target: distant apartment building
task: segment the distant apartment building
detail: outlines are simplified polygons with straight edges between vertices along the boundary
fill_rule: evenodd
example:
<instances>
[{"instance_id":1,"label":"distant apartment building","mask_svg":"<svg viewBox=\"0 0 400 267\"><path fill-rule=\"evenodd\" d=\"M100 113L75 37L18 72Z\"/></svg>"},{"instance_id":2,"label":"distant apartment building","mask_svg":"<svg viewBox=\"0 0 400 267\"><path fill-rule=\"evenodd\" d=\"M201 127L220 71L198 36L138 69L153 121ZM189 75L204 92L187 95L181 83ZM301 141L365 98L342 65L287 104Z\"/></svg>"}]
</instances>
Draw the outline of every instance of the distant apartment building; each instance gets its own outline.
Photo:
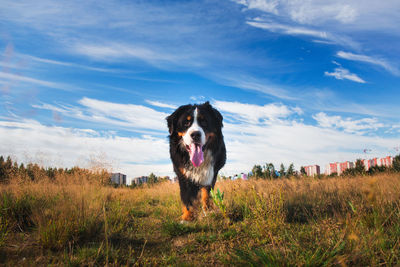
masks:
<instances>
[{"instance_id":1,"label":"distant apartment building","mask_svg":"<svg viewBox=\"0 0 400 267\"><path fill-rule=\"evenodd\" d=\"M338 174L338 175L342 174L345 170L352 168L356 167L355 166L354 162L346 161L345 162L339 163Z\"/></svg>"},{"instance_id":2,"label":"distant apartment building","mask_svg":"<svg viewBox=\"0 0 400 267\"><path fill-rule=\"evenodd\" d=\"M142 183L147 183L148 181L148 176L139 176L141 177L136 177L132 179L132 184L135 183L137 185L144 184Z\"/></svg>"},{"instance_id":3,"label":"distant apartment building","mask_svg":"<svg viewBox=\"0 0 400 267\"><path fill-rule=\"evenodd\" d=\"M320 166L318 165L311 165L309 166L304 166L305 171L308 177L309 176L315 176L320 174Z\"/></svg>"},{"instance_id":4,"label":"distant apartment building","mask_svg":"<svg viewBox=\"0 0 400 267\"><path fill-rule=\"evenodd\" d=\"M388 157L382 158L379 160L380 166L383 166L388 167L392 166L393 162L393 158L390 156L386 156Z\"/></svg>"},{"instance_id":5,"label":"distant apartment building","mask_svg":"<svg viewBox=\"0 0 400 267\"><path fill-rule=\"evenodd\" d=\"M342 162L330 163L326 165L325 175L329 175L333 173L337 173L339 175L343 173L346 169L354 168L355 167L355 163L354 162L346 161L347 162ZM389 167L391 166L393 162L393 158L390 156L388 156L383 158L363 159L361 161L366 171L368 171L371 167L378 166L382 166Z\"/></svg>"},{"instance_id":6,"label":"distant apartment building","mask_svg":"<svg viewBox=\"0 0 400 267\"><path fill-rule=\"evenodd\" d=\"M334 173L337 173L338 175L342 174L345 170L352 168L354 168L355 165L354 162L347 161L339 163L339 162L334 163L330 163L326 165L325 173L326 175L330 175Z\"/></svg>"},{"instance_id":7,"label":"distant apartment building","mask_svg":"<svg viewBox=\"0 0 400 267\"><path fill-rule=\"evenodd\" d=\"M339 168L338 167L338 163L330 163L326 165L325 173L326 175L330 175L334 173L338 173Z\"/></svg>"},{"instance_id":8,"label":"distant apartment building","mask_svg":"<svg viewBox=\"0 0 400 267\"><path fill-rule=\"evenodd\" d=\"M383 166L388 167L392 166L393 162L393 158L390 156L386 156L388 157L380 158L375 158L367 160L366 159L362 160L363 163L366 171L368 171L371 167L378 166Z\"/></svg>"},{"instance_id":9,"label":"distant apartment building","mask_svg":"<svg viewBox=\"0 0 400 267\"><path fill-rule=\"evenodd\" d=\"M111 182L112 182L119 185L127 185L127 182L126 175L121 173L112 173L111 176Z\"/></svg>"},{"instance_id":10,"label":"distant apartment building","mask_svg":"<svg viewBox=\"0 0 400 267\"><path fill-rule=\"evenodd\" d=\"M372 160L367 159L363 159L361 160L364 167L367 172L371 167L375 166L374 163L374 161Z\"/></svg>"}]
</instances>

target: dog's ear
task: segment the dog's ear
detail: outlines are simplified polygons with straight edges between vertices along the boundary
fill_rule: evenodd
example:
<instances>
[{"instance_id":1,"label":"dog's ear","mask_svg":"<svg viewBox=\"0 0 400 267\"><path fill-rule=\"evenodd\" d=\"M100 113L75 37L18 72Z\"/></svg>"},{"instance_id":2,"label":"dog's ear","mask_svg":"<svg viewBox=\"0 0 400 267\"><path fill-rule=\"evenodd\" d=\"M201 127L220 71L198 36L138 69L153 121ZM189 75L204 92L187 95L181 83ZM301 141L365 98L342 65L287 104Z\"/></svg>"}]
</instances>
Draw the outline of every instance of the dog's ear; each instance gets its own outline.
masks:
<instances>
[{"instance_id":1,"label":"dog's ear","mask_svg":"<svg viewBox=\"0 0 400 267\"><path fill-rule=\"evenodd\" d=\"M208 101L203 104L205 106L212 111L212 113L218 124L222 129L223 126L223 122L222 124L223 118L220 112L214 108L212 106L209 102L210 101Z\"/></svg>"},{"instance_id":2,"label":"dog's ear","mask_svg":"<svg viewBox=\"0 0 400 267\"><path fill-rule=\"evenodd\" d=\"M219 125L222 129L223 125L223 118L220 112L214 108L212 107L213 112L216 119L219 124Z\"/></svg>"},{"instance_id":3,"label":"dog's ear","mask_svg":"<svg viewBox=\"0 0 400 267\"><path fill-rule=\"evenodd\" d=\"M175 117L175 113L171 114L170 116L166 117L167 123L169 130L169 134L171 135L173 133L174 129L174 123Z\"/></svg>"},{"instance_id":4,"label":"dog's ear","mask_svg":"<svg viewBox=\"0 0 400 267\"><path fill-rule=\"evenodd\" d=\"M169 130L170 136L175 130L177 125L176 125L179 118L184 111L184 110L189 109L191 105L183 105L185 106L181 106L177 109L169 116L166 118L167 122L167 123Z\"/></svg>"}]
</instances>

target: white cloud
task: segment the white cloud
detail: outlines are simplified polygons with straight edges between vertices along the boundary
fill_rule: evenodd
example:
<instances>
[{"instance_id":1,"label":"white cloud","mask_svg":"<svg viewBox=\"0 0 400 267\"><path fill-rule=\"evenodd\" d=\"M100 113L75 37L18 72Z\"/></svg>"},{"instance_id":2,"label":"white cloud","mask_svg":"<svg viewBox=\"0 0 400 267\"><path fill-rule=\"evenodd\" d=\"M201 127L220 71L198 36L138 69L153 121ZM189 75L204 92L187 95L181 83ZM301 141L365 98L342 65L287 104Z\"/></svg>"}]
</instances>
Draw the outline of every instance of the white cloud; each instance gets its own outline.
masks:
<instances>
[{"instance_id":1,"label":"white cloud","mask_svg":"<svg viewBox=\"0 0 400 267\"><path fill-rule=\"evenodd\" d=\"M35 62L43 63L47 64L63 66L67 67L78 68L88 70L101 72L116 73L124 73L128 71L124 70L120 70L111 68L101 68L78 64L70 62L56 60L38 57L30 55L20 55L20 57L24 60L29 60Z\"/></svg>"},{"instance_id":2,"label":"white cloud","mask_svg":"<svg viewBox=\"0 0 400 267\"><path fill-rule=\"evenodd\" d=\"M50 110L58 112L62 116L72 117L73 118L90 122L101 123L113 127L120 127L118 128L137 132L146 133L145 129L153 134L167 132L165 118L169 115L168 113L160 112L148 107L142 105L126 104L122 104L98 100L85 97L78 101L81 106L71 106L59 105L57 106L49 104L33 105L34 108Z\"/></svg>"},{"instance_id":3,"label":"white cloud","mask_svg":"<svg viewBox=\"0 0 400 267\"><path fill-rule=\"evenodd\" d=\"M148 47L141 47L137 45L126 44L118 43L96 44L89 44L79 43L74 45L72 49L73 52L92 58L99 60L111 61L120 60L124 60L132 58L144 61L151 64L159 64L163 62L178 63L184 60L184 57L178 54L157 51Z\"/></svg>"},{"instance_id":4,"label":"white cloud","mask_svg":"<svg viewBox=\"0 0 400 267\"><path fill-rule=\"evenodd\" d=\"M336 79L343 80L345 79L360 83L366 83L365 81L356 74L350 73L350 71L342 67L339 67L334 69L334 72L324 72L325 75L335 77Z\"/></svg>"},{"instance_id":5,"label":"white cloud","mask_svg":"<svg viewBox=\"0 0 400 267\"><path fill-rule=\"evenodd\" d=\"M301 110L295 109L291 109L284 105L274 104L266 104L262 106L252 104L248 104L236 102L218 101L214 101L212 105L222 112L227 112L231 118L252 124L265 123L272 123L277 121L277 120L286 118L291 115L295 112L301 112Z\"/></svg>"},{"instance_id":6,"label":"white cloud","mask_svg":"<svg viewBox=\"0 0 400 267\"><path fill-rule=\"evenodd\" d=\"M291 19L297 22L307 24L318 24L326 21L333 20L344 24L354 22L358 15L357 7L353 5L347 3L343 1L337 1L333 4L332 1L323 1L325 2L317 1L292 1L291 3L284 7L285 11L290 15Z\"/></svg>"},{"instance_id":7,"label":"white cloud","mask_svg":"<svg viewBox=\"0 0 400 267\"><path fill-rule=\"evenodd\" d=\"M248 9L255 9L271 14L290 17L291 20L303 24L319 24L331 20L342 23L350 23L355 21L359 15L358 6L348 1L314 1L316 0L298 1L254 0L237 0L236 3L243 5Z\"/></svg>"},{"instance_id":8,"label":"white cloud","mask_svg":"<svg viewBox=\"0 0 400 267\"><path fill-rule=\"evenodd\" d=\"M5 72L0 71L0 82L2 82L5 84L9 84L9 86L11 86L18 82L23 83L31 84L35 85L54 89L58 89L66 91L81 90L81 89L66 84L55 82L47 81L25 76L18 74L16 74Z\"/></svg>"},{"instance_id":9,"label":"white cloud","mask_svg":"<svg viewBox=\"0 0 400 267\"><path fill-rule=\"evenodd\" d=\"M361 135L360 133L364 131L369 131L383 126L374 119L363 119L359 121L349 121L343 120L341 128L331 127L314 126L289 120L281 121L266 125L261 123L253 124L242 122L238 124L234 123L225 122L224 133L228 154L228 159L226 167L224 167L223 172L230 173L239 173L250 169L255 164L263 164L271 161L275 166L280 166L277 164L284 163L287 167L292 161L298 170L302 165L317 164L323 168L327 163L337 161L354 160L363 156L363 149L367 147L371 149L373 156L384 156L391 153L391 148L400 141L400 138L384 138ZM227 116L227 112L223 112L223 116Z\"/></svg>"},{"instance_id":10,"label":"white cloud","mask_svg":"<svg viewBox=\"0 0 400 267\"><path fill-rule=\"evenodd\" d=\"M147 103L153 106L159 107L172 109L176 109L177 107L177 106L165 103L164 103L157 101L146 100Z\"/></svg>"},{"instance_id":11,"label":"white cloud","mask_svg":"<svg viewBox=\"0 0 400 267\"><path fill-rule=\"evenodd\" d=\"M356 120L349 118L344 119L340 116L328 116L325 112L321 112L313 116L313 117L318 123L321 127L326 128L343 129L344 132L361 134L371 130L375 131L381 128L386 126L380 122L375 118L365 118Z\"/></svg>"},{"instance_id":12,"label":"white cloud","mask_svg":"<svg viewBox=\"0 0 400 267\"><path fill-rule=\"evenodd\" d=\"M276 0L271 0L267 1L263 0L235 0L235 2L236 2L247 7L249 9L258 9L265 12L276 14L278 14L277 5L278 7L278 1Z\"/></svg>"},{"instance_id":13,"label":"white cloud","mask_svg":"<svg viewBox=\"0 0 400 267\"><path fill-rule=\"evenodd\" d=\"M346 35L332 33L325 30L320 30L313 27L313 28L295 25L289 24L290 23L282 24L284 23L273 22L269 19L264 19L259 17L252 20L248 20L246 23L251 26L274 32L281 34L289 35L294 36L308 36L321 39L323 40L312 40L315 42L327 44L337 44L346 46L354 48L358 48L359 44L350 38L345 36Z\"/></svg>"},{"instance_id":14,"label":"white cloud","mask_svg":"<svg viewBox=\"0 0 400 267\"><path fill-rule=\"evenodd\" d=\"M221 173L228 175L250 171L253 165L271 162L278 166L281 162L287 165L293 162L297 168L306 164L318 164L322 167L329 162L355 159L363 156L363 148L372 149L371 156L385 156L400 143L400 138L386 138L364 135L384 127L376 118L353 119L319 113L314 116L318 123L316 126L291 120L291 115L302 110L278 104L252 105L236 102L216 101L212 104L219 109L225 118L223 131L227 149L227 163ZM148 134L137 137L120 137L116 132L98 131L88 128L81 129L52 126L47 126L32 120L23 120L15 122L1 120L0 125L0 136L7 136L7 143L3 138L0 144L0 149L3 154L16 156L19 160L24 160L26 155L46 155L50 160L48 164L53 163L57 166L88 166L90 157L105 154L115 170L123 172L130 176L145 175L153 172L159 175L173 175L168 150L167 136L157 137ZM91 110L89 118L106 114L107 118L113 118L117 112L126 112L125 109L149 111L140 107L111 103L90 99L81 99L82 103ZM151 119L166 131L164 116ZM61 106L42 105L42 108L55 109L62 113L65 107ZM135 126L143 128L153 126L146 124ZM129 126L122 126L126 131ZM159 129L157 125L152 131ZM125 118L122 114L121 121Z\"/></svg>"},{"instance_id":15,"label":"white cloud","mask_svg":"<svg viewBox=\"0 0 400 267\"><path fill-rule=\"evenodd\" d=\"M343 58L348 60L357 61L368 63L379 66L383 68L391 73L395 75L400 76L400 72L399 68L395 66L383 59L360 54L356 54L349 52L339 51L337 54L338 57Z\"/></svg>"},{"instance_id":16,"label":"white cloud","mask_svg":"<svg viewBox=\"0 0 400 267\"><path fill-rule=\"evenodd\" d=\"M105 135L99 132L89 129L77 129L53 126L47 126L33 120L23 120L19 122L0 121L0 136L7 136L7 142L0 142L0 149L4 155L12 155L23 161L28 159L37 162L42 160L39 158L31 158L35 155L41 155L48 159L43 161L47 166L54 164L58 167L63 166L68 167L76 166L87 167L90 165L90 159L99 155L105 154L107 159L111 162L104 162L112 165L114 171L126 172L130 176L147 175L151 172L165 175L172 172L172 167L168 160L168 144L166 138L157 138L148 136L136 137L125 137L117 136L111 133Z\"/></svg>"},{"instance_id":17,"label":"white cloud","mask_svg":"<svg viewBox=\"0 0 400 267\"><path fill-rule=\"evenodd\" d=\"M300 27L281 24L275 23L266 22L254 21L247 21L246 23L254 27L255 27L271 31L289 35L303 35L321 38L324 39L328 39L328 35L327 32L304 28L305 27Z\"/></svg>"},{"instance_id":18,"label":"white cloud","mask_svg":"<svg viewBox=\"0 0 400 267\"><path fill-rule=\"evenodd\" d=\"M219 72L221 73L210 73L210 76L219 83L229 86L236 87L241 89L255 91L275 97L282 99L289 100L296 100L299 99L288 91L276 85L271 85L271 83L266 80L256 78L252 76L239 73L230 73L228 74Z\"/></svg>"}]
</instances>

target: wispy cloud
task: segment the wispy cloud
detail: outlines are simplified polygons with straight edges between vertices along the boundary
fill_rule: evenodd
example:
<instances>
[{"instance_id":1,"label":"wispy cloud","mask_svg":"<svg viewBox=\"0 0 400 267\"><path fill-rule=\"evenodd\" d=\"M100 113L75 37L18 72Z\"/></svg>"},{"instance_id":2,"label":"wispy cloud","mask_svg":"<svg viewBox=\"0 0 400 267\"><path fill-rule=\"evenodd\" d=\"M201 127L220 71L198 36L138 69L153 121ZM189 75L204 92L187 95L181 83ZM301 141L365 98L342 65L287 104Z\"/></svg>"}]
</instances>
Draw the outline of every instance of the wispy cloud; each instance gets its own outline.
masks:
<instances>
[{"instance_id":1,"label":"wispy cloud","mask_svg":"<svg viewBox=\"0 0 400 267\"><path fill-rule=\"evenodd\" d=\"M165 103L164 103L157 101L146 100L147 103L153 106L159 107L172 109L176 109L177 107L177 106Z\"/></svg>"},{"instance_id":2,"label":"wispy cloud","mask_svg":"<svg viewBox=\"0 0 400 267\"><path fill-rule=\"evenodd\" d=\"M376 28L384 29L390 26L390 21L393 22L397 20L396 15L398 6L398 2L394 0L389 0L384 3L378 3L372 0L368 0L361 2L357 1L337 0L330 0L320 1L316 0L298 1L258 0L232 0L248 9L257 10L270 15L275 16L284 17L296 23L314 25L320 25L335 24L339 23L343 25L357 25L358 28Z\"/></svg>"},{"instance_id":3,"label":"wispy cloud","mask_svg":"<svg viewBox=\"0 0 400 267\"><path fill-rule=\"evenodd\" d=\"M246 8L251 9L257 9L266 12L276 14L278 14L278 8L277 10L278 4L279 4L277 0L268 1L258 0L233 0L233 1L245 6Z\"/></svg>"},{"instance_id":4,"label":"wispy cloud","mask_svg":"<svg viewBox=\"0 0 400 267\"><path fill-rule=\"evenodd\" d=\"M220 111L228 113L231 118L249 123L255 124L262 123L273 123L280 119L284 119L293 114L294 113L301 113L301 110L297 109L293 109L281 104L267 104L262 106L251 104L237 102L219 101L214 101L213 104Z\"/></svg>"},{"instance_id":5,"label":"wispy cloud","mask_svg":"<svg viewBox=\"0 0 400 267\"><path fill-rule=\"evenodd\" d=\"M157 51L148 47L142 47L137 45L117 43L97 44L86 44L80 43L75 45L72 49L73 52L95 59L105 61L124 61L128 59L134 59L141 60L150 64L157 65L167 62L176 64L184 61L185 58L181 55L173 53L169 53L164 51Z\"/></svg>"},{"instance_id":6,"label":"wispy cloud","mask_svg":"<svg viewBox=\"0 0 400 267\"><path fill-rule=\"evenodd\" d=\"M313 117L321 127L326 128L342 129L344 132L362 134L368 131L374 131L386 126L382 123L379 123L378 119L374 118L366 118L360 119L344 118L344 119L340 116L328 116L325 112L321 112L313 116Z\"/></svg>"},{"instance_id":7,"label":"wispy cloud","mask_svg":"<svg viewBox=\"0 0 400 267\"><path fill-rule=\"evenodd\" d=\"M58 112L61 116L65 116L89 122L101 123L110 127L118 127L120 129L142 133L151 133L155 134L166 133L165 117L169 115L168 113L160 112L148 107L142 105L124 104L109 102L85 97L78 101L80 106L76 105L72 106L47 104L47 103L32 105L33 108L42 109Z\"/></svg>"},{"instance_id":8,"label":"wispy cloud","mask_svg":"<svg viewBox=\"0 0 400 267\"><path fill-rule=\"evenodd\" d=\"M293 119L294 114L299 117L303 114L298 108L279 104L260 105L214 100L213 105L219 109L225 118L223 131L228 152L228 162L221 172L228 175L250 170L254 164L263 164L270 161L276 165L282 163L287 164L294 162L297 168L305 164L318 164L322 166L331 161L353 160L362 155L362 150L366 147L372 149L374 155L382 156L399 143L400 138L384 138L366 135L367 134L386 127L375 118L353 119L319 113L313 116L319 124L315 126L304 122L299 118ZM21 157L25 154L33 155L39 151L64 161L64 165L70 166L76 164L82 165L93 152L105 152L115 163L113 168L131 175L143 175L155 171L163 175L173 175L169 159L167 139L163 136L144 135L137 137L120 137L117 131L96 131L86 127L81 129L44 125L36 121L24 120L11 122L2 120L0 124L0 136L10 136L10 143L0 143L0 150L5 153ZM121 127L129 131L128 121L136 123L135 128L155 127L148 132L156 133L161 126L166 133L165 115L145 107L106 102L85 98L80 101L84 108L80 107L76 112L87 113L85 119L104 121L103 117L109 119L115 123L119 121L127 122ZM150 116L154 123L138 122L126 117L133 111L138 116L149 118L143 113L153 113L156 117ZM64 114L66 108L62 106L43 105L38 107L54 110ZM107 129L114 129L113 124L104 124Z\"/></svg>"},{"instance_id":9,"label":"wispy cloud","mask_svg":"<svg viewBox=\"0 0 400 267\"><path fill-rule=\"evenodd\" d=\"M333 72L324 72L324 75L329 76L331 76L339 80L343 80L345 79L360 83L366 83L365 81L356 74L352 73L350 73L350 71L342 67L337 67L339 68L335 68Z\"/></svg>"},{"instance_id":10,"label":"wispy cloud","mask_svg":"<svg viewBox=\"0 0 400 267\"><path fill-rule=\"evenodd\" d=\"M339 51L338 53L337 51L337 56L348 60L357 61L373 64L383 68L393 74L397 76L400 76L400 72L399 68L388 62L387 60L379 58L360 54L356 54L349 52Z\"/></svg>"},{"instance_id":11,"label":"wispy cloud","mask_svg":"<svg viewBox=\"0 0 400 267\"><path fill-rule=\"evenodd\" d=\"M35 78L24 76L20 74L16 74L5 72L0 71L0 79L2 79L4 83L8 83L12 85L16 82L18 82L32 84L39 86L41 86L53 89L58 89L66 91L71 91L82 90L82 89L77 87L66 84L37 79Z\"/></svg>"},{"instance_id":12,"label":"wispy cloud","mask_svg":"<svg viewBox=\"0 0 400 267\"><path fill-rule=\"evenodd\" d=\"M230 119L224 123L224 132L228 153L228 161L226 167L222 170L228 173L233 173L251 169L254 164L263 164L270 161L276 165L282 163L287 164L294 162L296 167L307 164L318 164L323 167L330 161L354 160L362 155L362 150L367 147L373 150L373 154L377 156L386 155L393 146L400 141L400 138L384 138L366 135L381 129L384 125L375 118L363 118L359 119L345 118L338 116L329 116L324 113L314 114L314 118L321 124L315 125L305 123L300 119L295 120L289 115L294 112L294 108L288 106L284 108L271 105L264 106L258 105L247 105L243 103L229 102L216 103L218 107L224 106L228 107L221 110L223 116ZM264 110L267 118L271 114L276 114L281 118L271 123L266 123L262 120L256 120ZM240 117L239 121L231 121L236 117ZM255 112L246 111L250 109Z\"/></svg>"},{"instance_id":13,"label":"wispy cloud","mask_svg":"<svg viewBox=\"0 0 400 267\"><path fill-rule=\"evenodd\" d=\"M344 35L340 34L335 34L325 30L320 30L316 28L312 28L309 26L300 26L296 24L285 24L277 22L273 22L269 19L265 20L262 18L255 18L254 20L250 20L246 22L248 25L266 30L277 33L282 34L294 36L306 36L316 38L320 38L312 41L325 44L336 44L350 47L354 48L358 48L359 44L348 37Z\"/></svg>"},{"instance_id":14,"label":"wispy cloud","mask_svg":"<svg viewBox=\"0 0 400 267\"><path fill-rule=\"evenodd\" d=\"M168 144L166 138L158 138L149 136L133 137L123 137L116 135L112 132L105 133L87 129L68 128L56 126L46 126L34 120L25 120L12 122L0 120L0 136L9 136L9 143L0 142L0 150L7 155L12 155L24 161L27 154L31 160L38 161L38 159L32 159L36 154L43 155L47 158L43 163L47 166L54 164L58 167L68 167L77 166L88 167L91 157L101 154L106 154L114 170L126 172L130 177L142 175L147 175L151 172L157 172L160 176L172 173L172 167L168 160Z\"/></svg>"},{"instance_id":15,"label":"wispy cloud","mask_svg":"<svg viewBox=\"0 0 400 267\"><path fill-rule=\"evenodd\" d=\"M21 55L21 58L24 59L30 60L36 62L48 64L53 65L65 66L67 67L78 68L93 71L103 72L114 73L124 73L128 72L126 70L122 70L110 68L102 68L89 66L65 61L62 61L44 58L34 56L30 55Z\"/></svg>"},{"instance_id":16,"label":"wispy cloud","mask_svg":"<svg viewBox=\"0 0 400 267\"><path fill-rule=\"evenodd\" d=\"M254 27L255 27L283 34L292 35L303 35L321 38L324 39L328 39L328 33L324 31L321 31L309 29L304 27L300 27L281 24L275 23L256 21L247 21L246 23Z\"/></svg>"},{"instance_id":17,"label":"wispy cloud","mask_svg":"<svg viewBox=\"0 0 400 267\"><path fill-rule=\"evenodd\" d=\"M261 93L281 99L290 100L294 100L298 99L297 96L293 95L290 91L280 87L281 86L271 84L271 83L264 79L260 79L250 75L234 73L214 73L209 75L219 83L222 84L246 90L261 92Z\"/></svg>"}]
</instances>

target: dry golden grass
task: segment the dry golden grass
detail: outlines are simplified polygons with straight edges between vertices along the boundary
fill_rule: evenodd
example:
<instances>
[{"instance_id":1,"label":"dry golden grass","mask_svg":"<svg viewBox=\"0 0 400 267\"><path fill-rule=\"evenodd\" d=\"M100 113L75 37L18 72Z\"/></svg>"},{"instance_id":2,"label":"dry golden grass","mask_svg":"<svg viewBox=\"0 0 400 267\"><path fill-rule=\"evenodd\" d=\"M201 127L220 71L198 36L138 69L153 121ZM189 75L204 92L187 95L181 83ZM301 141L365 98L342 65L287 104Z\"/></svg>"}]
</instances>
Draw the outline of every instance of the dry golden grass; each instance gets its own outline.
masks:
<instances>
[{"instance_id":1,"label":"dry golden grass","mask_svg":"<svg viewBox=\"0 0 400 267\"><path fill-rule=\"evenodd\" d=\"M11 265L53 264L60 265L222 265L307 265L311 266L330 265L395 265L400 263L400 174L394 173L348 178L315 179L311 178L266 180L259 179L217 182L216 188L225 194L226 215L215 205L205 218L199 211L195 222L185 225L179 223L181 208L178 184L163 183L134 189L105 186L100 182L102 176L83 172L74 174L73 178L65 176L56 177L51 183L45 176L37 182L30 182L25 179L12 179L9 184L0 185L0 263Z\"/></svg>"}]
</instances>

